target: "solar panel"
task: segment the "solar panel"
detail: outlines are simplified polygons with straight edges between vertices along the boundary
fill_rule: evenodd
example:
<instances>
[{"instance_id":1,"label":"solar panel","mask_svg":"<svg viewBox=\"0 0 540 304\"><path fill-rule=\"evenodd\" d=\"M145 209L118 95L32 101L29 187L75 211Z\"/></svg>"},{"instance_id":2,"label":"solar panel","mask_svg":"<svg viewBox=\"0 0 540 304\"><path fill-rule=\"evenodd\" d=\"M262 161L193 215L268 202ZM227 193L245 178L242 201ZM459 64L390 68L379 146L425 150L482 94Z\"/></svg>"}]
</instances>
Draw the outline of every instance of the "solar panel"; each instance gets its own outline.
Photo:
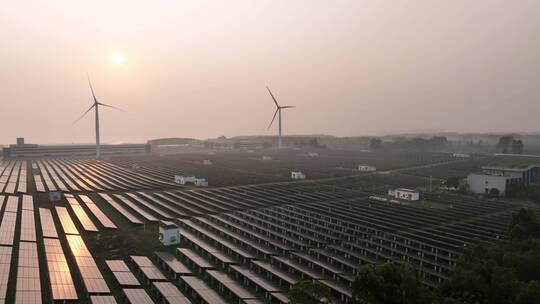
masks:
<instances>
[{"instance_id":1,"label":"solar panel","mask_svg":"<svg viewBox=\"0 0 540 304\"><path fill-rule=\"evenodd\" d=\"M18 267L17 271L16 294L15 293L16 303L26 303L30 304L35 303L41 303L41 293L40 276L38 256L36 243L32 242L20 242L19 246Z\"/></svg>"},{"instance_id":2,"label":"solar panel","mask_svg":"<svg viewBox=\"0 0 540 304\"><path fill-rule=\"evenodd\" d=\"M168 252L155 252L156 255L161 262L166 264L170 270L174 273L178 275L185 275L193 273L181 262L176 259L173 254L172 254Z\"/></svg>"},{"instance_id":3,"label":"solar panel","mask_svg":"<svg viewBox=\"0 0 540 304\"><path fill-rule=\"evenodd\" d=\"M211 288L202 280L194 276L182 276L181 279L190 289L201 297L205 303L212 304L220 304L228 302L223 298L215 291Z\"/></svg>"},{"instance_id":4,"label":"solar panel","mask_svg":"<svg viewBox=\"0 0 540 304\"><path fill-rule=\"evenodd\" d=\"M6 205L5 212L17 212L18 210L19 201L19 197L17 196L8 196L7 202Z\"/></svg>"},{"instance_id":5,"label":"solar panel","mask_svg":"<svg viewBox=\"0 0 540 304\"><path fill-rule=\"evenodd\" d=\"M118 282L122 286L140 286L139 282L130 270L123 260L107 260L106 263L109 268L112 272Z\"/></svg>"},{"instance_id":6,"label":"solar panel","mask_svg":"<svg viewBox=\"0 0 540 304\"><path fill-rule=\"evenodd\" d=\"M170 282L154 282L153 284L163 298L165 298L167 303L174 304L189 304L191 303L178 289L175 285ZM219 304L225 303L227 302L223 301Z\"/></svg>"},{"instance_id":7,"label":"solar panel","mask_svg":"<svg viewBox=\"0 0 540 304\"><path fill-rule=\"evenodd\" d=\"M47 237L58 238L57 230L56 230L53 218L50 209L40 208L39 209L40 218L42 233L43 237Z\"/></svg>"},{"instance_id":8,"label":"solar panel","mask_svg":"<svg viewBox=\"0 0 540 304\"><path fill-rule=\"evenodd\" d=\"M97 228L80 205L74 196L69 194L66 194L65 196L70 206L71 207L82 226L85 231L96 232L99 230Z\"/></svg>"},{"instance_id":9,"label":"solar panel","mask_svg":"<svg viewBox=\"0 0 540 304\"><path fill-rule=\"evenodd\" d=\"M43 238L44 245L51 290L52 292L53 300L74 300L78 299L74 284L71 276L69 267L64 254L60 241L56 239Z\"/></svg>"},{"instance_id":10,"label":"solar panel","mask_svg":"<svg viewBox=\"0 0 540 304\"><path fill-rule=\"evenodd\" d=\"M80 235L66 235L66 238L71 251L74 257L86 289L88 293L109 293L110 291L97 266L91 254Z\"/></svg>"},{"instance_id":11,"label":"solar panel","mask_svg":"<svg viewBox=\"0 0 540 304\"><path fill-rule=\"evenodd\" d=\"M88 196L84 195L79 195L79 198L85 203L88 208L105 228L116 229L117 229L117 227L101 210Z\"/></svg>"},{"instance_id":12,"label":"solar panel","mask_svg":"<svg viewBox=\"0 0 540 304\"><path fill-rule=\"evenodd\" d=\"M160 272L158 268L154 266L152 262L145 256L130 256L131 258L148 280L152 281L155 280L166 280L166 277Z\"/></svg>"},{"instance_id":13,"label":"solar panel","mask_svg":"<svg viewBox=\"0 0 540 304\"><path fill-rule=\"evenodd\" d=\"M127 299L130 304L154 304L154 302L146 292L144 289L123 289L124 294L125 294Z\"/></svg>"},{"instance_id":14,"label":"solar panel","mask_svg":"<svg viewBox=\"0 0 540 304\"><path fill-rule=\"evenodd\" d=\"M92 304L115 304L117 303L114 297L112 296L91 296L90 298Z\"/></svg>"},{"instance_id":15,"label":"solar panel","mask_svg":"<svg viewBox=\"0 0 540 304\"><path fill-rule=\"evenodd\" d=\"M36 240L36 233L35 224L34 211L32 210L22 210L21 223L20 240L23 241L31 241L35 242Z\"/></svg>"},{"instance_id":16,"label":"solar panel","mask_svg":"<svg viewBox=\"0 0 540 304\"><path fill-rule=\"evenodd\" d=\"M132 209L148 221L156 222L159 220L158 219L138 206L136 204L125 197L119 194L114 194L114 196Z\"/></svg>"},{"instance_id":17,"label":"solar panel","mask_svg":"<svg viewBox=\"0 0 540 304\"><path fill-rule=\"evenodd\" d=\"M27 210L34 211L34 207L33 196L29 195L23 195L22 205L22 209L25 210Z\"/></svg>"},{"instance_id":18,"label":"solar panel","mask_svg":"<svg viewBox=\"0 0 540 304\"><path fill-rule=\"evenodd\" d=\"M56 206L55 209L60 221L61 225L63 229L66 234L73 234L78 235L79 233L66 208L60 206Z\"/></svg>"},{"instance_id":19,"label":"solar panel","mask_svg":"<svg viewBox=\"0 0 540 304\"><path fill-rule=\"evenodd\" d=\"M8 247L0 246L0 302L5 302L5 298L6 296L9 277L11 262L12 252L12 248Z\"/></svg>"},{"instance_id":20,"label":"solar panel","mask_svg":"<svg viewBox=\"0 0 540 304\"><path fill-rule=\"evenodd\" d=\"M13 212L11 212L5 211L0 226L0 245L13 245L14 236L16 224L17 214Z\"/></svg>"}]
</instances>

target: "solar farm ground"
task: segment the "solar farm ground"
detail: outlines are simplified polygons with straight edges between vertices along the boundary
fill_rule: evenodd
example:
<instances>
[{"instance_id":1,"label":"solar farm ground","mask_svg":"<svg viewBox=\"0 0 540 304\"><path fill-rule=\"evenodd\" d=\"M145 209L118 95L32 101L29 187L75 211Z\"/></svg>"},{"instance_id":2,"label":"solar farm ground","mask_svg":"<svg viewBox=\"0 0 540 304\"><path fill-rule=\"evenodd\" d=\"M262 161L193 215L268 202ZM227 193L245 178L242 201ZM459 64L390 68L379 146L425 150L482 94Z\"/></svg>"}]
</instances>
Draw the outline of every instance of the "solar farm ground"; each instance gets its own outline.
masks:
<instances>
[{"instance_id":1,"label":"solar farm ground","mask_svg":"<svg viewBox=\"0 0 540 304\"><path fill-rule=\"evenodd\" d=\"M13 303L89 302L98 303L288 303L287 290L299 280L317 280L329 287L336 303L347 303L350 298L350 286L361 264L391 261L409 263L428 286L436 286L445 280L459 257L476 243L491 242L504 238L512 212L522 204L439 192L423 193L423 201L415 204L382 203L369 197L384 195L388 188L403 187L426 188L426 176L410 173L415 170L447 170L448 166L473 166L483 158L461 161L442 153L360 153L321 150L318 156L308 156L307 151L292 150L247 153L219 152L214 154L120 157L102 160L67 158L62 159L0 160L0 302ZM182 243L176 246L163 247L158 240L158 220L174 221L181 227ZM189 174L208 178L212 187L201 189L178 186L170 182L175 174ZM375 164L383 173L361 174L354 170L359 163ZM291 169L306 171L309 179L304 181L288 181ZM48 201L48 191L62 191L65 197L54 205ZM262 155L272 155L273 161L262 161ZM202 165L203 159L210 159L213 165Z\"/></svg>"}]
</instances>

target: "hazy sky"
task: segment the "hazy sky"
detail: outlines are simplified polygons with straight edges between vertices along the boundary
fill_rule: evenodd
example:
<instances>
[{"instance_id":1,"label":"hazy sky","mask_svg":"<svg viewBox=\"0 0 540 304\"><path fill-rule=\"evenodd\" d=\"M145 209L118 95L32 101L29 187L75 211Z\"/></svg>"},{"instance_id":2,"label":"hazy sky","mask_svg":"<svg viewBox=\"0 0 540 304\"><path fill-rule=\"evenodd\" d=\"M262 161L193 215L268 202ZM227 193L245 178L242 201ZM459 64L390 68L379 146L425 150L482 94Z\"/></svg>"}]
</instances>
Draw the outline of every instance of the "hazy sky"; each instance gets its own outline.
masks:
<instances>
[{"instance_id":1,"label":"hazy sky","mask_svg":"<svg viewBox=\"0 0 540 304\"><path fill-rule=\"evenodd\" d=\"M141 142L151 138L175 136L205 138L222 135L275 134L276 128L266 129L275 108L264 86L269 85L281 104L298 106L284 113L285 134L328 134L344 136L394 132L446 130L459 131L540 131L540 1L427 0L313 1L72 1L8 1L0 7L0 143L13 143L16 136L25 136L29 142L42 143L92 142L94 138L92 114L74 125L73 121L92 104L86 76L89 72L100 101L123 108L125 113L109 109L101 111L102 139L106 142ZM114 51L122 52L126 58L124 65L114 65L110 58Z\"/></svg>"}]
</instances>

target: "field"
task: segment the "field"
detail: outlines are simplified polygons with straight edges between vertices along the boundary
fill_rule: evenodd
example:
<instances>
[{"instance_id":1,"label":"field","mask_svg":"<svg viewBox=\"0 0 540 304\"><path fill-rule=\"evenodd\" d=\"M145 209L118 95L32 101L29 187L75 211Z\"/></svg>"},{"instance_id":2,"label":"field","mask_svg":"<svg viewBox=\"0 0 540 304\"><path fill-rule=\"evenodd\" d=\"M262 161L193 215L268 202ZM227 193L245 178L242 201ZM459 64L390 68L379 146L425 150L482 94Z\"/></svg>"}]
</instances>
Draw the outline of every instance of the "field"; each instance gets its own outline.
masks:
<instances>
[{"instance_id":1,"label":"field","mask_svg":"<svg viewBox=\"0 0 540 304\"><path fill-rule=\"evenodd\" d=\"M0 296L6 303L101 302L135 303L134 297L146 297L155 303L288 303L287 291L293 284L306 279L319 281L329 287L335 303L348 303L351 295L350 287L361 264L408 261L427 286L436 287L447 279L452 266L474 244L504 239L512 211L520 207L521 203L483 199L440 192L427 192L428 176L443 178L452 174L464 175L500 158L479 155L467 160L455 159L445 153L353 152L326 150L309 151L303 150L269 151L247 152L219 151L211 153L114 157L100 160L71 158L56 158L0 161L0 262L2 269ZM408 187L423 189L421 202L402 204L376 201L369 196L385 196L388 188ZM171 221L180 227L181 244L165 247L158 240L159 221ZM209 178L209 188L184 187L173 183L173 176L180 174ZM356 170L358 164L377 165L378 173L362 173ZM290 181L291 170L300 170L308 175L305 181ZM48 193L60 191L64 196L56 203L49 202ZM272 160L262 161L262 155L271 156ZM202 160L211 160L211 165L204 165Z\"/></svg>"}]
</instances>

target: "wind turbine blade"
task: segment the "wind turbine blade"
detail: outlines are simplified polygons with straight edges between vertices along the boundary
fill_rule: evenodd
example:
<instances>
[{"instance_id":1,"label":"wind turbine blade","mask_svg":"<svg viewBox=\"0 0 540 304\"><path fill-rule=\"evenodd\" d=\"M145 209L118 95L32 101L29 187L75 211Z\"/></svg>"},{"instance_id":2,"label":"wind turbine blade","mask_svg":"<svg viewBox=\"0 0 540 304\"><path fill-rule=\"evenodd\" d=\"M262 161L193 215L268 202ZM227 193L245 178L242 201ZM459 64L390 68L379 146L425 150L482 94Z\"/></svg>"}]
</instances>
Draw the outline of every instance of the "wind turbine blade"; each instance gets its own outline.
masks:
<instances>
[{"instance_id":1,"label":"wind turbine blade","mask_svg":"<svg viewBox=\"0 0 540 304\"><path fill-rule=\"evenodd\" d=\"M124 112L125 111L120 108L110 105L99 102L96 104L103 106L113 108L120 111Z\"/></svg>"},{"instance_id":2,"label":"wind turbine blade","mask_svg":"<svg viewBox=\"0 0 540 304\"><path fill-rule=\"evenodd\" d=\"M90 79L89 75L87 74L88 81L91 91L94 101L94 103L98 103L97 99L94 92Z\"/></svg>"},{"instance_id":3,"label":"wind turbine blade","mask_svg":"<svg viewBox=\"0 0 540 304\"><path fill-rule=\"evenodd\" d=\"M296 108L296 106L280 106L281 109L292 108Z\"/></svg>"},{"instance_id":4,"label":"wind turbine blade","mask_svg":"<svg viewBox=\"0 0 540 304\"><path fill-rule=\"evenodd\" d=\"M279 108L277 109L276 110L270 124L269 124L268 128L270 128L272 125L274 121L279 110Z\"/></svg>"},{"instance_id":5,"label":"wind turbine blade","mask_svg":"<svg viewBox=\"0 0 540 304\"><path fill-rule=\"evenodd\" d=\"M268 86L267 85L267 89L271 96L274 102L279 109L279 105L277 101L274 96L270 90Z\"/></svg>"},{"instance_id":6,"label":"wind turbine blade","mask_svg":"<svg viewBox=\"0 0 540 304\"><path fill-rule=\"evenodd\" d=\"M74 124L80 120L91 110L95 107L95 104L94 104L84 112L78 119L73 122L73 124Z\"/></svg>"}]
</instances>

